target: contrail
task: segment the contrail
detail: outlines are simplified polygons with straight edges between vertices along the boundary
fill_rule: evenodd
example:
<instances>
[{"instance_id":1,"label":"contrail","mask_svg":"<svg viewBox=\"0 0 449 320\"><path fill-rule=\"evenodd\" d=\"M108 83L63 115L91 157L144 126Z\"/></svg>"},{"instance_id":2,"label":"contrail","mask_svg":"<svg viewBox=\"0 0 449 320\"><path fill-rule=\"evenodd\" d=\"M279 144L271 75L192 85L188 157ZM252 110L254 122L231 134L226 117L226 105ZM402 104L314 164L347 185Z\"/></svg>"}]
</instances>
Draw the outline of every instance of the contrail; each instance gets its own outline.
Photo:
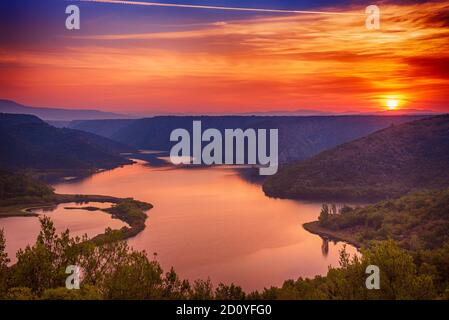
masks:
<instances>
[{"instance_id":1,"label":"contrail","mask_svg":"<svg viewBox=\"0 0 449 320\"><path fill-rule=\"evenodd\" d=\"M188 8L203 9L218 10L241 11L259 12L278 13L285 13L308 14L338 15L345 15L360 16L365 14L342 12L316 11L294 10L274 9L254 8L236 7L214 6L205 5L183 4L164 3L154 2L135 1L115 0L79 0L77 1L86 2L104 3L115 4L134 5L145 6L171 7L182 8Z\"/></svg>"}]
</instances>

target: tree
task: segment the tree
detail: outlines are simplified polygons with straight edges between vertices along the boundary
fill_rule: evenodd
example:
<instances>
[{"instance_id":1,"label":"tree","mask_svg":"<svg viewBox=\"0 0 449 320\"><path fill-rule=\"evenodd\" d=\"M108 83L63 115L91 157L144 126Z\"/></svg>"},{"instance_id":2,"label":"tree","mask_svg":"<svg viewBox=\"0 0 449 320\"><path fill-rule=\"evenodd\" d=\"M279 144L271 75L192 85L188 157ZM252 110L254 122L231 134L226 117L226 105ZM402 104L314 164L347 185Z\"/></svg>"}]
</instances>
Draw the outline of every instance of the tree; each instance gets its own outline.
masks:
<instances>
[{"instance_id":1,"label":"tree","mask_svg":"<svg viewBox=\"0 0 449 320\"><path fill-rule=\"evenodd\" d=\"M24 287L14 287L9 289L5 297L8 300L35 300L37 297L32 291L30 288Z\"/></svg>"},{"instance_id":2,"label":"tree","mask_svg":"<svg viewBox=\"0 0 449 320\"><path fill-rule=\"evenodd\" d=\"M12 281L15 286L20 287L27 287L31 289L34 294L40 294L47 289L59 287L65 285L65 280L67 276L65 272L67 266L76 264L80 244L83 239L77 238L71 238L67 230L58 236L52 221L47 217L39 218L41 225L41 229L36 242L33 246L27 246L23 251L21 248L17 254L17 262L12 271Z\"/></svg>"},{"instance_id":3,"label":"tree","mask_svg":"<svg viewBox=\"0 0 449 320\"><path fill-rule=\"evenodd\" d=\"M143 252L132 252L127 255L127 259L123 260L115 269L112 274L107 274L103 285L104 287L104 295L105 299L137 299L141 300L146 299L156 299L160 297L162 280L162 269L156 261L149 261Z\"/></svg>"},{"instance_id":4,"label":"tree","mask_svg":"<svg viewBox=\"0 0 449 320\"><path fill-rule=\"evenodd\" d=\"M195 280L190 293L190 299L197 300L212 300L214 296L213 293L213 289L212 284L210 279L209 278L206 280Z\"/></svg>"},{"instance_id":5,"label":"tree","mask_svg":"<svg viewBox=\"0 0 449 320\"><path fill-rule=\"evenodd\" d=\"M7 286L8 272L9 272L8 268L8 264L10 261L6 252L6 242L3 229L0 229L0 298L4 297L7 291Z\"/></svg>"},{"instance_id":6,"label":"tree","mask_svg":"<svg viewBox=\"0 0 449 320\"><path fill-rule=\"evenodd\" d=\"M419 274L411 254L400 248L393 240L389 240L376 243L370 248L362 251L363 256L362 260L364 269L368 265L377 265L380 270L380 290L370 290L370 297L374 298L389 299L429 299L434 298L436 293L433 286L432 276L424 274Z\"/></svg>"},{"instance_id":7,"label":"tree","mask_svg":"<svg viewBox=\"0 0 449 320\"><path fill-rule=\"evenodd\" d=\"M245 299L245 294L240 286L236 286L232 283L231 285L226 285L222 283L220 283L216 289L215 292L215 298L219 300L241 300Z\"/></svg>"},{"instance_id":8,"label":"tree","mask_svg":"<svg viewBox=\"0 0 449 320\"><path fill-rule=\"evenodd\" d=\"M327 222L329 220L330 212L329 206L327 204L323 204L322 207L319 218L320 223L323 224Z\"/></svg>"},{"instance_id":9,"label":"tree","mask_svg":"<svg viewBox=\"0 0 449 320\"><path fill-rule=\"evenodd\" d=\"M162 289L162 294L161 298L166 299L187 299L191 290L189 282L186 280L181 280L176 273L173 267L166 273L163 280Z\"/></svg>"},{"instance_id":10,"label":"tree","mask_svg":"<svg viewBox=\"0 0 449 320\"><path fill-rule=\"evenodd\" d=\"M98 289L92 286L87 285L83 285L79 290L70 290L64 287L61 287L52 289L48 289L43 292L40 299L49 300L101 300L102 296Z\"/></svg>"}]
</instances>

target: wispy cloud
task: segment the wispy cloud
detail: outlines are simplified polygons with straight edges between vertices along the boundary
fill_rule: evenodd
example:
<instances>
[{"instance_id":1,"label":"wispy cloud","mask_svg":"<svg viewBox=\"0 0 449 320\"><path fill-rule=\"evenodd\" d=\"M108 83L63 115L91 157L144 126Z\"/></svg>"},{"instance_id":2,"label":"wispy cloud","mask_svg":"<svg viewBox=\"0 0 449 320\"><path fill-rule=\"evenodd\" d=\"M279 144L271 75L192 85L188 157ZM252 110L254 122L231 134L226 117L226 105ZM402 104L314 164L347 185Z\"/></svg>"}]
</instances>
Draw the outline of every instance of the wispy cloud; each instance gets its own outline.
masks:
<instances>
[{"instance_id":1,"label":"wispy cloud","mask_svg":"<svg viewBox=\"0 0 449 320\"><path fill-rule=\"evenodd\" d=\"M12 97L17 94L46 105L50 101L64 105L105 106L119 108L130 106L141 111L151 109L175 111L222 112L310 108L339 111L350 109L366 110L380 108L383 98L394 96L404 101L404 107L447 110L449 95L449 75L446 68L449 57L449 30L444 24L444 13L449 9L449 1L420 4L388 5L380 7L384 15L380 30L366 30L363 19L356 15L335 15L293 14L189 26L189 30L178 29L174 31L129 33L90 34L67 38L65 46L57 49L0 51L0 60L6 80L0 82L0 95ZM360 12L359 8L346 7L344 12Z\"/></svg>"},{"instance_id":2,"label":"wispy cloud","mask_svg":"<svg viewBox=\"0 0 449 320\"><path fill-rule=\"evenodd\" d=\"M131 5L138 6L153 6L162 7L183 8L196 9L217 10L236 11L253 12L276 13L312 14L335 15L363 15L363 13L342 12L330 11L318 11L296 10L277 9L261 8L238 7L222 6L201 5L189 4L179 4L169 3L155 2L133 1L109 0L78 0L76 1L83 2L105 3L112 4Z\"/></svg>"}]
</instances>

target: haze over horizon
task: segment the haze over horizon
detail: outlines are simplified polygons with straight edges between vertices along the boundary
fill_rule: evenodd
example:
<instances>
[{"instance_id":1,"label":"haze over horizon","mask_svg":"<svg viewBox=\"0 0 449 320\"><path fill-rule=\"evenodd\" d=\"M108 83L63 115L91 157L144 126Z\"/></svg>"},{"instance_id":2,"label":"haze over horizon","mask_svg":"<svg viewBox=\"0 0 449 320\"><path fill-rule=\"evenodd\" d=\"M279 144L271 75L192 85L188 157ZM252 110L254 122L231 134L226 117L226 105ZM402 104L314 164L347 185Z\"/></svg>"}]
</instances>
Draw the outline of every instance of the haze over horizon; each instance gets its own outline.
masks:
<instances>
[{"instance_id":1,"label":"haze over horizon","mask_svg":"<svg viewBox=\"0 0 449 320\"><path fill-rule=\"evenodd\" d=\"M0 4L0 17L6 28L0 29L0 67L2 71L0 96L26 105L73 109L94 109L111 112L142 115L163 114L214 114L294 112L300 110L329 113L367 113L385 110L429 110L437 112L449 112L449 69L447 14L449 10L449 2L387 1L381 3L381 30L366 30L364 13L369 1L359 1L356 6L350 1L316 1L312 4L302 1L248 1L244 2L217 0L164 1L165 3L294 10L308 10L357 14L362 15L332 15L300 13L249 12L178 7L165 7L72 1L81 9L81 29L69 31L65 27L67 1L43 0L38 3L27 0L19 3L6 1ZM32 4L35 9L31 12L24 8Z\"/></svg>"},{"instance_id":2,"label":"haze over horizon","mask_svg":"<svg viewBox=\"0 0 449 320\"><path fill-rule=\"evenodd\" d=\"M0 113L27 114L32 114L44 120L60 121L83 120L106 119L132 119L161 116L306 116L331 116L384 115L388 116L395 115L434 115L443 114L447 112L437 112L433 110L421 109L412 109L378 110L370 112L362 112L349 110L340 112L327 111L315 109L279 110L256 111L250 112L181 112L160 111L152 110L145 112L123 112L119 113L105 109L98 109L94 107L80 108L61 108L58 106L34 106L26 105L16 101L0 98Z\"/></svg>"}]
</instances>

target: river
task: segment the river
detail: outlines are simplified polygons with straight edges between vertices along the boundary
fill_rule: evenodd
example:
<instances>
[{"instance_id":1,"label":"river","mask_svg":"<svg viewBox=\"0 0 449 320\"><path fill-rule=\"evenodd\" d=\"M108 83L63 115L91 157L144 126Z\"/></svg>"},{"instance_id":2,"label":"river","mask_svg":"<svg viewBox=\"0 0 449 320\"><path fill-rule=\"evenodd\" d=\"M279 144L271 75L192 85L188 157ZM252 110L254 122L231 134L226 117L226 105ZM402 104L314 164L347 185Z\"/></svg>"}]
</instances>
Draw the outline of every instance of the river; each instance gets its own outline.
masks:
<instances>
[{"instance_id":1,"label":"river","mask_svg":"<svg viewBox=\"0 0 449 320\"><path fill-rule=\"evenodd\" d=\"M232 282L241 286L247 291L282 285L284 280L326 274L329 265L338 266L339 251L344 247L342 243L325 242L318 236L304 230L302 224L317 219L322 203L275 199L264 196L260 185L249 182L241 177L236 170L230 167L185 168L181 169L168 166L151 167L146 161L137 160L135 164L98 173L79 181L64 182L54 185L57 193L109 195L119 197L133 197L153 204L154 208L148 212L147 227L143 232L128 241L134 249L146 251L152 260L154 253L165 271L173 266L180 276L189 280L210 278L214 284ZM5 228L8 251L33 242L38 231L37 218L1 218L0 228ZM84 213L85 228L77 220L75 231L77 235L86 230L91 237L93 229L99 233L98 226L118 227L118 222L98 212ZM56 226L59 231L66 227L73 228L73 210L57 216ZM351 254L356 253L356 249L347 244L347 251Z\"/></svg>"}]
</instances>

